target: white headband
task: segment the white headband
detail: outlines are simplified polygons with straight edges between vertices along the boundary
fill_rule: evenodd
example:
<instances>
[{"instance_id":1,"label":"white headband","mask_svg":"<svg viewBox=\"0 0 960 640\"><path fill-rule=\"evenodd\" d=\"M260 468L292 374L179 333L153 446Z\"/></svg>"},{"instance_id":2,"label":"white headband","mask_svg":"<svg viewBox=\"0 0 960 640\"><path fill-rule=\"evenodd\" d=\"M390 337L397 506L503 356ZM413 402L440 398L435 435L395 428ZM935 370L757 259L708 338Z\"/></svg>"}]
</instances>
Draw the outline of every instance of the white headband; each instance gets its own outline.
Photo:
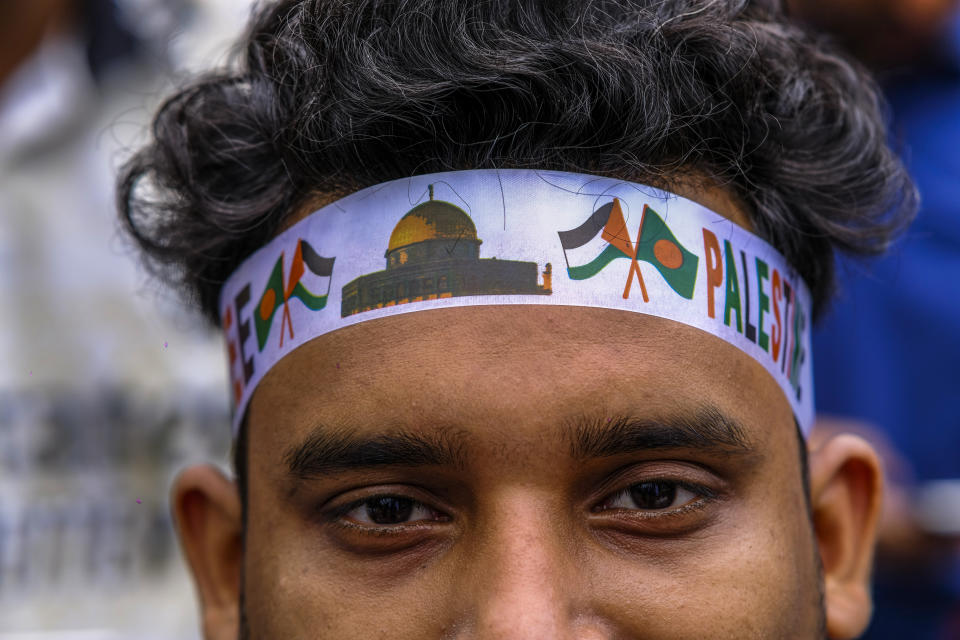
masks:
<instances>
[{"instance_id":1,"label":"white headband","mask_svg":"<svg viewBox=\"0 0 960 640\"><path fill-rule=\"evenodd\" d=\"M808 435L814 420L810 332L811 300L809 290L797 273L770 244L720 215L690 200L641 184L582 174L513 169L458 171L400 179L361 190L320 209L278 235L241 264L221 289L219 308L227 340L234 405L233 430L235 436L252 393L265 374L288 353L316 337L352 324L401 313L464 305L543 304L610 308L649 314L696 327L730 343L760 362L781 386L804 433Z\"/></svg>"}]
</instances>

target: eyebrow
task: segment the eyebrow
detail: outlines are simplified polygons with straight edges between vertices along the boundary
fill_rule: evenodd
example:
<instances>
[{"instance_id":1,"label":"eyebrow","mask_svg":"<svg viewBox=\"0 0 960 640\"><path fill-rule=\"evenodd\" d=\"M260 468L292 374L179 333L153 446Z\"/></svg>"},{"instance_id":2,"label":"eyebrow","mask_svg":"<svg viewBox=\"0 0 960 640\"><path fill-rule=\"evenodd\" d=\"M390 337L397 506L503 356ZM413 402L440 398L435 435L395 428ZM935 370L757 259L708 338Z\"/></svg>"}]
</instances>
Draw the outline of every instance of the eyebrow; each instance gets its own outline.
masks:
<instances>
[{"instance_id":1,"label":"eyebrow","mask_svg":"<svg viewBox=\"0 0 960 640\"><path fill-rule=\"evenodd\" d=\"M367 437L360 437L343 428L335 428L319 424L303 442L288 449L284 457L289 476L303 480L318 476L354 470L391 466L448 466L461 467L465 466L463 435L446 429L428 433L415 433L403 430Z\"/></svg>"},{"instance_id":2,"label":"eyebrow","mask_svg":"<svg viewBox=\"0 0 960 640\"><path fill-rule=\"evenodd\" d=\"M741 423L710 404L705 404L692 411L675 412L659 418L640 418L627 415L619 415L599 418L582 415L568 420L563 431L567 439L571 457L581 460L606 457L649 450L680 449L693 449L731 455L746 455L755 453L755 449L746 434L746 430Z\"/></svg>"},{"instance_id":3,"label":"eyebrow","mask_svg":"<svg viewBox=\"0 0 960 640\"><path fill-rule=\"evenodd\" d=\"M754 450L742 425L712 405L705 405L691 412L678 412L663 418L641 418L630 415L619 415L600 418L583 415L572 417L561 424L557 435L566 440L571 458L579 460L601 458L642 451L672 449L693 449L731 455L752 454ZM388 467L452 466L466 468L468 431L445 428L431 432L421 433L402 429L370 436L359 436L347 428L320 424L316 426L304 441L289 448L284 456L288 475L299 481L349 471Z\"/></svg>"}]
</instances>

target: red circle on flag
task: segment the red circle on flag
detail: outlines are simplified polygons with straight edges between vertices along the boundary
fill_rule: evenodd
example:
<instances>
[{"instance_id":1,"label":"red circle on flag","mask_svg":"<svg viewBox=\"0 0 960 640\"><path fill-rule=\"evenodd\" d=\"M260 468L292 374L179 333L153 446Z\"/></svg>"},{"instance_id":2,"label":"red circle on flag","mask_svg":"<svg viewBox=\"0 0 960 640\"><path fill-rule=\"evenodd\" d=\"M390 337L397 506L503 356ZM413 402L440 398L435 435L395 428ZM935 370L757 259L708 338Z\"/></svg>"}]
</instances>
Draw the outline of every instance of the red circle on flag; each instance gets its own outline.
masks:
<instances>
[{"instance_id":1,"label":"red circle on flag","mask_svg":"<svg viewBox=\"0 0 960 640\"><path fill-rule=\"evenodd\" d=\"M276 299L276 295L274 289L268 289L261 300L259 313L260 311L261 318L265 321L269 319L274 310Z\"/></svg>"},{"instance_id":2,"label":"red circle on flag","mask_svg":"<svg viewBox=\"0 0 960 640\"><path fill-rule=\"evenodd\" d=\"M682 266L683 262L683 256L676 244L667 239L660 239L655 244L653 249L654 254L658 261L668 268L672 269L676 269Z\"/></svg>"}]
</instances>

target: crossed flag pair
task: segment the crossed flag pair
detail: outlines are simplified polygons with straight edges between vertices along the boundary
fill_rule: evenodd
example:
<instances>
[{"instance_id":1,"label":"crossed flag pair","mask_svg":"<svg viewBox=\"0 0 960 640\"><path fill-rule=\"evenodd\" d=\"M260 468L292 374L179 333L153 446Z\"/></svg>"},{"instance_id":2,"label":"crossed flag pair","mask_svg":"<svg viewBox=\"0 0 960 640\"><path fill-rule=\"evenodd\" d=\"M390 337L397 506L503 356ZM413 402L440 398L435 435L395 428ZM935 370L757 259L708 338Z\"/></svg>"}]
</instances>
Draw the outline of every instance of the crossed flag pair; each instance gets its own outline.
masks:
<instances>
[{"instance_id":1,"label":"crossed flag pair","mask_svg":"<svg viewBox=\"0 0 960 640\"><path fill-rule=\"evenodd\" d=\"M325 307L329 294L330 280L325 294L317 295L308 290L301 280L307 269L317 276L329 278L332 274L335 258L321 257L306 240L299 239L297 245L286 284L284 282L283 252L278 258L272 271L254 314L254 318L259 349L262 351L267 339L274 315L282 304L281 337L280 345L282 348L284 328L288 328L290 339L294 337L288 302L291 297L297 297L308 308L315 311Z\"/></svg>"},{"instance_id":2,"label":"crossed flag pair","mask_svg":"<svg viewBox=\"0 0 960 640\"><path fill-rule=\"evenodd\" d=\"M615 198L611 202L600 207L582 224L576 228L558 233L567 263L567 273L572 280L583 280L593 277L616 258L629 258L631 262L623 295L624 300L629 297L632 281L635 276L640 286L644 302L650 301L640 270L638 261L647 261L656 268L673 290L684 298L692 299L697 273L698 257L684 247L676 238L659 215L649 205L644 205L636 243L631 242L622 211L619 199ZM592 260L582 265L571 266L566 252L587 245L598 236L610 244Z\"/></svg>"}]
</instances>

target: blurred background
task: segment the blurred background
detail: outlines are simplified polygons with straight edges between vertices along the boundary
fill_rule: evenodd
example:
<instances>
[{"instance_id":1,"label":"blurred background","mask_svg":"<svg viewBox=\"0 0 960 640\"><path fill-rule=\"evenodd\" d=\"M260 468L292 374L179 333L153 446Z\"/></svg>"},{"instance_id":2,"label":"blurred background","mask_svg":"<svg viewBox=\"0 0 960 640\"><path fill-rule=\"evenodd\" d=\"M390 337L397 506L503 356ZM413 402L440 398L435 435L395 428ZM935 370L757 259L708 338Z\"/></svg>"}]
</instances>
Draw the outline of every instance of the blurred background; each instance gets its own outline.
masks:
<instances>
[{"instance_id":1,"label":"blurred background","mask_svg":"<svg viewBox=\"0 0 960 640\"><path fill-rule=\"evenodd\" d=\"M832 309L814 331L814 371L817 409L821 417L813 439L838 431L857 432L872 442L884 459L887 481L874 580L874 617L865 639L960 640L960 410L960 184L960 2L956 0L786 0L796 15L839 41L877 74L889 104L891 122L890 143L901 155L920 190L921 206L915 223L885 257L871 262L840 260L838 295Z\"/></svg>"},{"instance_id":2,"label":"blurred background","mask_svg":"<svg viewBox=\"0 0 960 640\"><path fill-rule=\"evenodd\" d=\"M224 63L250 12L250 0L0 0L0 640L199 639L194 593L172 531L167 492L176 471L189 463L212 460L228 468L229 435L225 370L221 342L167 290L148 279L117 228L112 186L116 168L148 134L151 115L164 96L193 71ZM872 440L884 456L889 479L877 564L875 619L867 639L960 640L960 318L960 0L786 0L794 16L839 41L878 74L891 105L891 144L902 154L920 187L923 204L918 220L887 257L873 262L841 262L839 298L815 336L817 402L822 414L816 437L851 429Z\"/></svg>"},{"instance_id":3,"label":"blurred background","mask_svg":"<svg viewBox=\"0 0 960 640\"><path fill-rule=\"evenodd\" d=\"M160 100L189 72L224 62L251 9L243 0L0 0L0 639L199 639L194 592L174 541L167 495L175 471L191 461L212 460L228 467L229 435L222 342L179 304L175 295L148 279L117 229L113 185L116 168L147 134L150 118Z\"/></svg>"}]
</instances>

